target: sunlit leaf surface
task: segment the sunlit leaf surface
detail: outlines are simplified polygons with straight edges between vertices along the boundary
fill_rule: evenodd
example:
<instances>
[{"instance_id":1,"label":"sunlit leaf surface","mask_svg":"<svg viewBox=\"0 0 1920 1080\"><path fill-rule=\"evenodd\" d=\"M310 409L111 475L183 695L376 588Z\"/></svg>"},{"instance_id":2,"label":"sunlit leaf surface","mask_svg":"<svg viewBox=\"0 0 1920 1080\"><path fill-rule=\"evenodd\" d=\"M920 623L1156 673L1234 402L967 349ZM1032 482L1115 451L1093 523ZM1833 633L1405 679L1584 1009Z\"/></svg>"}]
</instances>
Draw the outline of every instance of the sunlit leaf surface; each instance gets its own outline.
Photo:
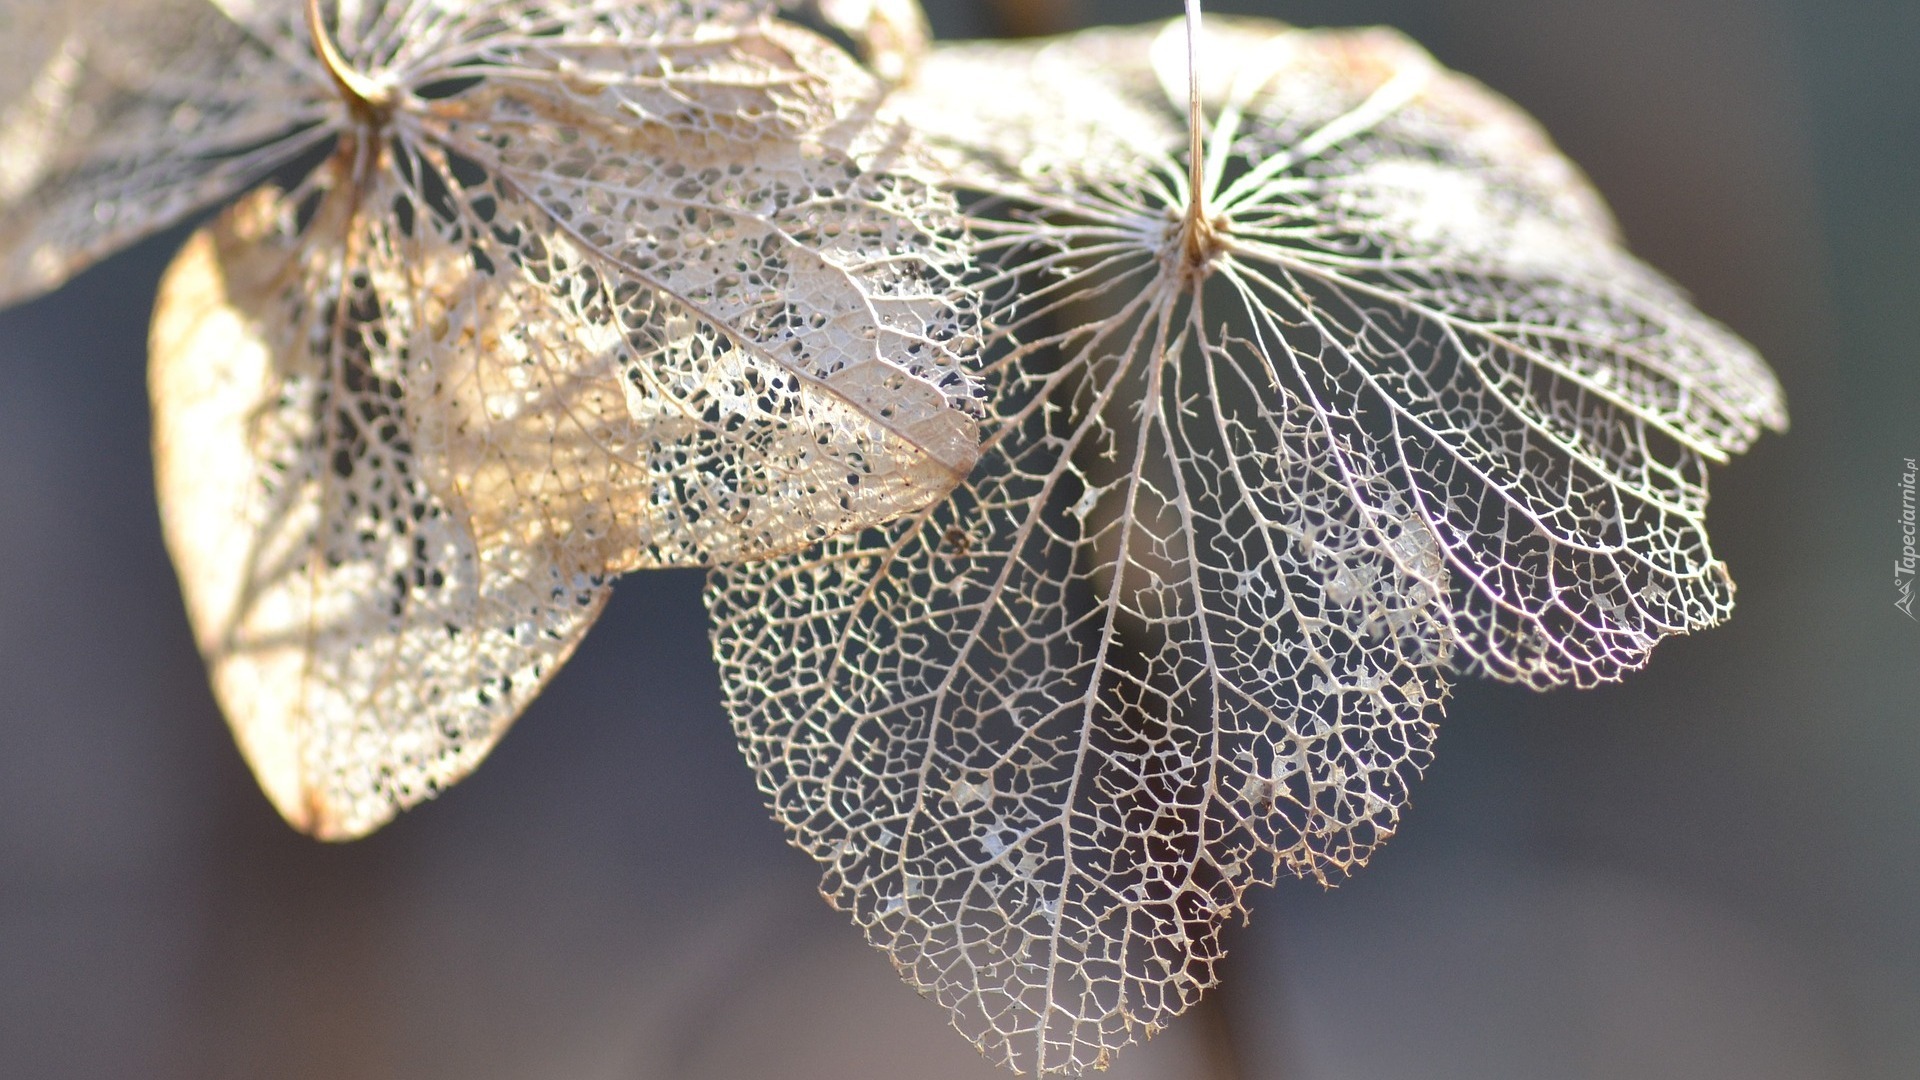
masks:
<instances>
[{"instance_id":1,"label":"sunlit leaf surface","mask_svg":"<svg viewBox=\"0 0 1920 1080\"><path fill-rule=\"evenodd\" d=\"M952 498L906 520L785 559L716 571L708 593L723 684L744 750L778 819L825 868L824 890L991 1057L1023 1070L1079 1072L1169 1020L1214 980L1221 924L1279 870L1324 878L1352 870L1392 831L1431 745L1449 666L1540 686L1605 681L1641 664L1659 638L1722 620L1732 589L1704 534L1705 467L1786 421L1777 384L1749 347L1691 309L1672 285L1622 252L1603 204L1524 115L1390 31L1301 32L1270 23L1221 21L1198 41L1199 161L1190 153L1188 39L1180 27L1094 32L1041 43L936 48L895 102L962 175L1003 272L988 279L998 352L980 465Z\"/></svg>"},{"instance_id":2,"label":"sunlit leaf surface","mask_svg":"<svg viewBox=\"0 0 1920 1080\"><path fill-rule=\"evenodd\" d=\"M928 185L910 133L871 115L879 85L827 41L772 19L771 3L369 0L306 8L295 2L120 1L72 6L8 3L3 143L35 147L0 174L0 299L48 289L87 260L277 169L319 161L288 191L266 186L196 237L171 271L154 328L153 373L163 515L193 621L222 703L269 796L294 824L331 838L358 835L470 770L590 625L608 577L626 570L776 554L925 505L947 493L977 457L978 377L967 371L973 303L956 281L967 259L951 197Z\"/></svg>"}]
</instances>

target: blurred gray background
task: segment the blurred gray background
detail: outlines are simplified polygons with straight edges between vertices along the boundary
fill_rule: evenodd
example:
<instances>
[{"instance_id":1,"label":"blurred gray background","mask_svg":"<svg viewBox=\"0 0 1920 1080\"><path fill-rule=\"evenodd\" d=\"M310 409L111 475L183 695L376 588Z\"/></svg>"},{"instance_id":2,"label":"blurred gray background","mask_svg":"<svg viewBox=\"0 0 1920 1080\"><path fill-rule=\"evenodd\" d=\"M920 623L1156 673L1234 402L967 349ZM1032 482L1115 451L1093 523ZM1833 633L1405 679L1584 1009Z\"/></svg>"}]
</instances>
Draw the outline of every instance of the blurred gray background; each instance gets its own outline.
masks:
<instances>
[{"instance_id":1,"label":"blurred gray background","mask_svg":"<svg viewBox=\"0 0 1920 1080\"><path fill-rule=\"evenodd\" d=\"M1915 1078L1920 1072L1920 627L1891 606L1900 462L1920 448L1920 4L1905 0L1225 0L1214 6L1307 24L1393 23L1536 113L1613 202L1633 246L1764 351L1788 385L1795 429L1715 474L1712 531L1741 588L1729 626L1660 647L1649 670L1612 689L1544 695L1466 682L1399 838L1338 891L1290 881L1257 896L1210 1005L1120 1059L1112 1076L1222 1080ZM256 791L215 710L184 622L152 508L143 377L145 318L177 231L108 262L50 297L0 315L0 1076L30 1078L538 1078L984 1078L996 1075L815 895L815 871L765 817L718 708L694 573L629 577L579 655L473 779L368 840L330 848L291 833ZM1066 4L930 4L946 37L1173 15L1175 0Z\"/></svg>"}]
</instances>

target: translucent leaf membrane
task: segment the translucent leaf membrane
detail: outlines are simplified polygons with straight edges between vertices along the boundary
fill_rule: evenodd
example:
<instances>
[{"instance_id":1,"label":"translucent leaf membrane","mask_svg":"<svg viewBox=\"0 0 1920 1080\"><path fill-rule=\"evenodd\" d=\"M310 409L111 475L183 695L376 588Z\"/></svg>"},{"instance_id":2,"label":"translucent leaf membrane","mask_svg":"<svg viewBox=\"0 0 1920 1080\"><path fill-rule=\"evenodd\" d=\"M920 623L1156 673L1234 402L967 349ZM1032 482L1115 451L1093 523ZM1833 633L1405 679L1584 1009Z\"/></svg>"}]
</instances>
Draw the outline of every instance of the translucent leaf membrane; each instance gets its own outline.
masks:
<instances>
[{"instance_id":1,"label":"translucent leaf membrane","mask_svg":"<svg viewBox=\"0 0 1920 1080\"><path fill-rule=\"evenodd\" d=\"M656 131L615 127L588 133L558 125L576 103L549 99L500 82L459 99L434 139L414 166L448 186L456 228L501 262L515 262L544 294L553 324L536 367L575 377L597 366L607 378L610 412L576 415L600 444L614 512L635 518L621 533L632 547L608 569L724 561L781 552L924 505L952 489L977 457L975 378L962 368L969 315L951 277L960 271L959 219L936 191L904 174L870 173L853 152L730 130L747 112L726 111L713 118L717 134L662 147ZM484 176L468 181L456 166L459 159L484 163ZM521 448L529 465L545 451L537 439Z\"/></svg>"},{"instance_id":2,"label":"translucent leaf membrane","mask_svg":"<svg viewBox=\"0 0 1920 1080\"><path fill-rule=\"evenodd\" d=\"M574 648L599 611L607 590L602 576L546 544L482 544L469 492L447 484L421 444L408 383L417 374L390 351L415 303L434 301L378 220L345 221L344 192L323 193L316 229L346 228L347 257L301 243L292 202L258 191L191 239L164 280L150 348L157 476L166 533L200 647L237 739L269 798L289 820L326 839L357 835L468 772Z\"/></svg>"},{"instance_id":3,"label":"translucent leaf membrane","mask_svg":"<svg viewBox=\"0 0 1920 1080\"><path fill-rule=\"evenodd\" d=\"M977 229L1000 268L986 279L997 358L980 465L951 498L916 516L785 559L717 570L709 588L716 652L739 739L778 820L825 867L824 890L987 1055L1022 1071L1080 1072L1168 1021L1213 981L1221 924L1279 870L1326 879L1354 868L1396 827L1411 778L1427 759L1450 665L1544 686L1605 680L1641 663L1658 638L1722 619L1732 590L1704 535L1705 465L1785 421L1778 387L1752 350L1686 305L1675 288L1619 250L1608 214L1578 174L1516 109L1387 31L1304 32L1265 22L1210 21L1200 45L1204 159L1189 169L1186 46L1180 27L1098 31L1035 44L937 47L894 100L976 198Z\"/></svg>"},{"instance_id":4,"label":"translucent leaf membrane","mask_svg":"<svg viewBox=\"0 0 1920 1080\"><path fill-rule=\"evenodd\" d=\"M777 555L940 499L974 464L983 394L974 372L975 296L958 281L970 258L960 217L907 128L875 115L879 84L825 40L773 20L771 3L487 0L471 3L359 0L322 5L315 37L300 3L125 1L42 22L10 48L57 75L0 84L12 132L86 127L74 117L118 117L108 134L22 165L0 205L0 258L66 272L276 163L328 144L320 165L288 194L265 188L195 239L174 271L156 319L153 362L163 510L187 599L223 705L272 799L295 825L331 837L357 836L456 779L480 759L590 624L605 579L631 569ZM137 65L115 53L114 81L58 59L117 25L108 15L155 22ZM3 279L14 297L56 281L35 269ZM103 232L120 199L154 212ZM293 114L253 102L305 101Z\"/></svg>"}]
</instances>

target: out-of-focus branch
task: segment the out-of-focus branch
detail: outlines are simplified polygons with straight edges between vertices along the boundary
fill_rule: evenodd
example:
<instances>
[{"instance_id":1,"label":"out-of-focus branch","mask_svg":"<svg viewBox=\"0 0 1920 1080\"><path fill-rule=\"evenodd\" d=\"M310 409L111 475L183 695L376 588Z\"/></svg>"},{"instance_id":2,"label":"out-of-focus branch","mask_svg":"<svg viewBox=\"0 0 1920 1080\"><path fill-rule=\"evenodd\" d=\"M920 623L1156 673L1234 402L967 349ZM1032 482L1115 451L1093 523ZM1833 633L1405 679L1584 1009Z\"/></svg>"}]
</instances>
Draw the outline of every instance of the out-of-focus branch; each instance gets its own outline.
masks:
<instances>
[{"instance_id":1,"label":"out-of-focus branch","mask_svg":"<svg viewBox=\"0 0 1920 1080\"><path fill-rule=\"evenodd\" d=\"M1232 1000L1228 996L1228 987L1223 983L1209 989L1191 1011L1192 1021L1199 1029L1206 1080L1245 1080L1247 1075L1242 1058L1242 1045L1235 1029Z\"/></svg>"},{"instance_id":2,"label":"out-of-focus branch","mask_svg":"<svg viewBox=\"0 0 1920 1080\"><path fill-rule=\"evenodd\" d=\"M1053 34L1073 29L1081 25L1082 4L1077 0L990 0L998 30L1004 35L1017 37Z\"/></svg>"},{"instance_id":3,"label":"out-of-focus branch","mask_svg":"<svg viewBox=\"0 0 1920 1080\"><path fill-rule=\"evenodd\" d=\"M875 74L892 84L904 80L931 44L931 31L918 0L786 0L785 6L812 13L834 28L848 35Z\"/></svg>"}]
</instances>

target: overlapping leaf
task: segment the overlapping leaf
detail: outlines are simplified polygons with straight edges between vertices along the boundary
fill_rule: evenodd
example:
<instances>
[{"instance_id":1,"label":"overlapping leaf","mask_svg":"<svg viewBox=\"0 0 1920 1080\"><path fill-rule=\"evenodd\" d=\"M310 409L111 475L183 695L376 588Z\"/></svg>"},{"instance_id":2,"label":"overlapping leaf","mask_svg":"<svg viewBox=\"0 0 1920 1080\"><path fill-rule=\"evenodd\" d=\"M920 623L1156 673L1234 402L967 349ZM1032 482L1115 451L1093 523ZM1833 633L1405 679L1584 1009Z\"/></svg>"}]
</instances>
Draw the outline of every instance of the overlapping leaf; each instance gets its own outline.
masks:
<instances>
[{"instance_id":1,"label":"overlapping leaf","mask_svg":"<svg viewBox=\"0 0 1920 1080\"><path fill-rule=\"evenodd\" d=\"M950 197L928 184L911 134L872 115L878 85L828 42L772 19L770 2L578 0L349 0L310 21L300 3L225 0L224 12L182 0L113 0L42 18L10 48L41 72L8 90L6 138L40 139L41 157L10 165L0 216L0 297L28 296L104 252L330 142L324 162L289 195L268 190L197 238L175 270L156 327L154 358L164 517L198 635L229 716L274 803L297 825L336 838L361 833L470 769L590 624L603 580L624 570L768 555L891 517L943 496L976 459L977 378L966 370L973 302L955 280L967 257ZM125 18L172 29L129 44Z\"/></svg>"},{"instance_id":2,"label":"overlapping leaf","mask_svg":"<svg viewBox=\"0 0 1920 1080\"><path fill-rule=\"evenodd\" d=\"M1540 686L1607 679L1643 662L1656 640L1724 617L1732 590L1704 535L1704 460L1736 451L1785 416L1773 377L1745 345L1689 308L1673 287L1621 251L1601 203L1524 115L1389 32L1300 32L1270 23L1229 22L1204 34L1193 115L1205 122L1202 160L1190 153L1188 43L1180 28L1098 31L1038 44L936 48L895 101L981 200L979 229L1005 269L991 280L999 350L980 466L952 498L911 518L789 558L716 571L708 594L723 684L743 747L779 820L826 869L824 889L991 1058L1041 1072L1093 1068L1191 1003L1212 980L1222 922L1278 868L1319 877L1353 868L1395 827L1410 778L1428 754L1448 663Z\"/></svg>"},{"instance_id":3,"label":"overlapping leaf","mask_svg":"<svg viewBox=\"0 0 1920 1080\"><path fill-rule=\"evenodd\" d=\"M202 206L230 195L274 165L316 144L328 111L325 78L309 54L282 58L205 0L99 0L72 2L0 1L0 304L14 303L54 287L95 259Z\"/></svg>"},{"instance_id":4,"label":"overlapping leaf","mask_svg":"<svg viewBox=\"0 0 1920 1080\"><path fill-rule=\"evenodd\" d=\"M302 244L290 202L261 191L191 239L164 281L151 346L157 476L168 536L218 697L262 786L290 819L326 837L357 834L472 768L567 656L598 613L608 591L599 567L575 558L564 533L545 544L486 543L468 492L433 475L416 417L432 405L409 400L405 386L437 375L418 362L394 370L382 339L404 340L418 303L437 304L460 253L435 249L423 265L403 261L419 249L374 220L361 220L347 239L360 257L350 263ZM339 226L344 193L319 207L329 226Z\"/></svg>"}]
</instances>

